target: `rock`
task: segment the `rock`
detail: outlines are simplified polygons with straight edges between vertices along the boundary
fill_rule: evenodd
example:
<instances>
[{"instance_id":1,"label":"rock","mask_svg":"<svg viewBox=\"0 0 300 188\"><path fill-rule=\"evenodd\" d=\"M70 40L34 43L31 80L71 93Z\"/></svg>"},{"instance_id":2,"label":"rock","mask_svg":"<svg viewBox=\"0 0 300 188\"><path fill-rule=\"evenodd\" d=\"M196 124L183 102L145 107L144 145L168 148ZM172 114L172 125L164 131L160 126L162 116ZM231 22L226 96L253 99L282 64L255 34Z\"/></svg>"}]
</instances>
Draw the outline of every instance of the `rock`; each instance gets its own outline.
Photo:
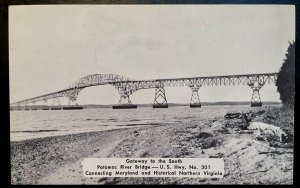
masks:
<instances>
[{"instance_id":1,"label":"rock","mask_svg":"<svg viewBox=\"0 0 300 188\"><path fill-rule=\"evenodd\" d=\"M240 131L237 131L238 134L253 134L255 132L252 130L244 130Z\"/></svg>"},{"instance_id":2,"label":"rock","mask_svg":"<svg viewBox=\"0 0 300 188\"><path fill-rule=\"evenodd\" d=\"M250 114L243 114L242 116L245 121L246 125L248 126L252 119L252 115Z\"/></svg>"},{"instance_id":3,"label":"rock","mask_svg":"<svg viewBox=\"0 0 300 188\"><path fill-rule=\"evenodd\" d=\"M270 145L272 147L277 147L284 148L293 149L294 147L293 143L283 143L275 142L271 142Z\"/></svg>"},{"instance_id":4,"label":"rock","mask_svg":"<svg viewBox=\"0 0 300 188\"><path fill-rule=\"evenodd\" d=\"M232 119L239 118L241 114L242 113L228 113L223 117L226 119Z\"/></svg>"},{"instance_id":5,"label":"rock","mask_svg":"<svg viewBox=\"0 0 300 188\"><path fill-rule=\"evenodd\" d=\"M134 133L135 136L138 136L139 134L139 132L135 130Z\"/></svg>"},{"instance_id":6,"label":"rock","mask_svg":"<svg viewBox=\"0 0 300 188\"><path fill-rule=\"evenodd\" d=\"M223 126L223 124L221 122L217 121L216 121L212 123L212 128L211 126L210 130L216 130Z\"/></svg>"},{"instance_id":7,"label":"rock","mask_svg":"<svg viewBox=\"0 0 300 188\"><path fill-rule=\"evenodd\" d=\"M231 120L233 119L229 120L228 119L225 123L225 127L228 128L238 128L243 130L247 129L248 125L243 118L239 119Z\"/></svg>"},{"instance_id":8,"label":"rock","mask_svg":"<svg viewBox=\"0 0 300 188\"><path fill-rule=\"evenodd\" d=\"M214 155L209 156L209 158L221 158L225 155L224 154L219 152L220 153L218 153Z\"/></svg>"},{"instance_id":9,"label":"rock","mask_svg":"<svg viewBox=\"0 0 300 188\"><path fill-rule=\"evenodd\" d=\"M259 116L265 113L265 110L261 110L257 112L256 111L255 115Z\"/></svg>"},{"instance_id":10,"label":"rock","mask_svg":"<svg viewBox=\"0 0 300 188\"><path fill-rule=\"evenodd\" d=\"M270 115L267 115L266 118L269 119L274 120L276 118Z\"/></svg>"},{"instance_id":11,"label":"rock","mask_svg":"<svg viewBox=\"0 0 300 188\"><path fill-rule=\"evenodd\" d=\"M282 142L284 138L285 139L287 138L287 134L279 127L273 125L260 122L252 122L248 128L250 130L257 130L259 131L259 135L266 134L270 136L271 135L273 135L279 138L279 141Z\"/></svg>"},{"instance_id":12,"label":"rock","mask_svg":"<svg viewBox=\"0 0 300 188\"><path fill-rule=\"evenodd\" d=\"M282 137L282 141L283 143L287 143L292 141L291 136L290 137L288 133L287 135L283 135Z\"/></svg>"},{"instance_id":13,"label":"rock","mask_svg":"<svg viewBox=\"0 0 300 188\"><path fill-rule=\"evenodd\" d=\"M147 151L143 150L139 152L137 156L141 157L145 157L149 156L149 153Z\"/></svg>"}]
</instances>

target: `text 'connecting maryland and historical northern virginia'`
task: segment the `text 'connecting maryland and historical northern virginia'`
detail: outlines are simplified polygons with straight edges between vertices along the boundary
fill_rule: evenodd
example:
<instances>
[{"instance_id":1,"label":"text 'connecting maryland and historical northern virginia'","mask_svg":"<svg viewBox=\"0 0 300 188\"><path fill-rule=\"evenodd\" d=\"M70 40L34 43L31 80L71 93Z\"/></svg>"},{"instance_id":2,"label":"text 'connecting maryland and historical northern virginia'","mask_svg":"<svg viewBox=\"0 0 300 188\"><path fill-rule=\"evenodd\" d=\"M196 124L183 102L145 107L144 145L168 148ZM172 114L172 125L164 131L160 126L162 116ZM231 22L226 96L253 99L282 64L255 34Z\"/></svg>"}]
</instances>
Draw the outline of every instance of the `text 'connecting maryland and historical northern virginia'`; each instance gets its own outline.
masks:
<instances>
[{"instance_id":1,"label":"text 'connecting maryland and historical northern virginia'","mask_svg":"<svg viewBox=\"0 0 300 188\"><path fill-rule=\"evenodd\" d=\"M224 162L223 158L85 158L82 162L83 169L83 173L85 177L179 177L212 178L222 178L224 175Z\"/></svg>"}]
</instances>

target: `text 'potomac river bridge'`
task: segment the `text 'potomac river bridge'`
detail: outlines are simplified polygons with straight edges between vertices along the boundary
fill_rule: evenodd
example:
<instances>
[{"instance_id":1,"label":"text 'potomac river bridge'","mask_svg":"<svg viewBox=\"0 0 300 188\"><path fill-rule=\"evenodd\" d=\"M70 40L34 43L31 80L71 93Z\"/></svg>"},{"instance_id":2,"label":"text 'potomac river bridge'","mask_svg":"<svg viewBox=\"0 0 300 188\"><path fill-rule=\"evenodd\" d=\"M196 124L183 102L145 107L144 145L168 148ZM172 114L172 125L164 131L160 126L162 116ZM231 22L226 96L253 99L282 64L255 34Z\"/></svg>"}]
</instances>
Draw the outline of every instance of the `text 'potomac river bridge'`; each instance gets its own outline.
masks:
<instances>
[{"instance_id":1,"label":"text 'potomac river bridge'","mask_svg":"<svg viewBox=\"0 0 300 188\"><path fill-rule=\"evenodd\" d=\"M11 108L16 108L24 107L30 104L35 104L36 102L52 100L52 105L57 104L60 106L59 98L66 97L69 101L69 105L74 105L74 110L76 107L76 103L79 92L85 88L94 86L110 84L116 88L120 95L118 105L112 107L115 108L136 108L136 105L133 105L130 99L130 95L138 90L145 89L155 88L155 95L153 108L168 108L168 104L164 87L190 87L192 92L191 96L190 107L201 107L201 105L198 92L201 87L208 86L221 86L248 85L252 90L252 96L250 104L252 106L262 106L259 91L265 83L274 84L278 76L278 73L265 73L261 74L255 74L233 75L198 77L180 78L164 79L142 80L134 80L120 75L112 74L96 74L85 76L74 82L65 89L55 92L20 101L11 104Z\"/></svg>"}]
</instances>

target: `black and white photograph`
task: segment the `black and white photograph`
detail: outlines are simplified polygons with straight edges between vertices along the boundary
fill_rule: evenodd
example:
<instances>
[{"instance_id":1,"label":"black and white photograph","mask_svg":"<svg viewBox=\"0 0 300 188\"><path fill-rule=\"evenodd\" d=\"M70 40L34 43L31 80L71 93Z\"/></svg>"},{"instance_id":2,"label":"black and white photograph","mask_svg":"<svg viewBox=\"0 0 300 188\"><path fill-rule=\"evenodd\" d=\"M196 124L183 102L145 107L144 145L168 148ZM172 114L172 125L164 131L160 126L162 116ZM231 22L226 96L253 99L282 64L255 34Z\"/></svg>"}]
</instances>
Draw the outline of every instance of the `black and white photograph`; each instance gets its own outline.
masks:
<instances>
[{"instance_id":1,"label":"black and white photograph","mask_svg":"<svg viewBox=\"0 0 300 188\"><path fill-rule=\"evenodd\" d=\"M86 184L109 185L122 184L179 184L202 185L211 184L292 185L294 181L294 115L295 81L295 5L242 5L167 4L161 5L14 5L8 6L9 54L10 146L11 185ZM158 167L146 166L149 164L134 165L137 173L145 173L140 171L150 169L148 176L126 176L127 172L121 176L103 175L111 162L96 164L99 171L91 173L84 170L83 161L91 158L106 159L124 158L130 164L148 159L167 160L175 166L166 166L170 173L163 177ZM220 172L207 165L207 172L195 174L179 164L186 159L192 162L198 160L224 161L224 166L219 166ZM130 175L131 166L124 167ZM189 166L197 172L197 167ZM210 177L204 176L209 171ZM87 176L97 174L102 176Z\"/></svg>"}]
</instances>

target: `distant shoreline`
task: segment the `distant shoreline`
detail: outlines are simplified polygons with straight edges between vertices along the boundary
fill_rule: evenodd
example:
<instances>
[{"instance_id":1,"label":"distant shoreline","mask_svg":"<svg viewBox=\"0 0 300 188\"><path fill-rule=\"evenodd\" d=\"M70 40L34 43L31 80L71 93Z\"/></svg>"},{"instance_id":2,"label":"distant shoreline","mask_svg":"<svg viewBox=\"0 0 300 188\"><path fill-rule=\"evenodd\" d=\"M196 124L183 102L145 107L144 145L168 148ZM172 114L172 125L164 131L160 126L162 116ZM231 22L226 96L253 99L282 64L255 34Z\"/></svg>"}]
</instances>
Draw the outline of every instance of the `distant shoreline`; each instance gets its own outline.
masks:
<instances>
[{"instance_id":1,"label":"distant shoreline","mask_svg":"<svg viewBox=\"0 0 300 188\"><path fill-rule=\"evenodd\" d=\"M223 101L225 102L202 102L201 105L204 106L209 106L226 105L250 105L250 102L227 102ZM84 107L84 109L91 108L110 108L115 104L108 105L104 105L90 104L86 104L84 105L80 105ZM188 106L191 104L187 103L182 103L184 104L178 103L168 103L169 105L169 107L180 106ZM278 102L263 102L263 105L279 105L282 103ZM136 104L138 108L139 107L151 107L154 105L152 104Z\"/></svg>"},{"instance_id":2,"label":"distant shoreline","mask_svg":"<svg viewBox=\"0 0 300 188\"><path fill-rule=\"evenodd\" d=\"M250 102L248 101L235 102L233 101L221 101L219 102L201 102L201 105L204 106L209 106L226 105L250 105ZM98 108L113 108L111 107L117 104L100 105L102 104L84 104L82 105L77 105L83 107L83 109ZM187 103L168 103L170 107L179 106L188 106L191 104ZM263 102L263 105L279 105L283 104L279 102L265 101L267 102ZM152 104L134 104L138 107L151 107L154 105ZM28 105L28 107L34 107L38 108L47 107L47 105ZM70 106L68 105L60 105L63 106Z\"/></svg>"}]
</instances>

